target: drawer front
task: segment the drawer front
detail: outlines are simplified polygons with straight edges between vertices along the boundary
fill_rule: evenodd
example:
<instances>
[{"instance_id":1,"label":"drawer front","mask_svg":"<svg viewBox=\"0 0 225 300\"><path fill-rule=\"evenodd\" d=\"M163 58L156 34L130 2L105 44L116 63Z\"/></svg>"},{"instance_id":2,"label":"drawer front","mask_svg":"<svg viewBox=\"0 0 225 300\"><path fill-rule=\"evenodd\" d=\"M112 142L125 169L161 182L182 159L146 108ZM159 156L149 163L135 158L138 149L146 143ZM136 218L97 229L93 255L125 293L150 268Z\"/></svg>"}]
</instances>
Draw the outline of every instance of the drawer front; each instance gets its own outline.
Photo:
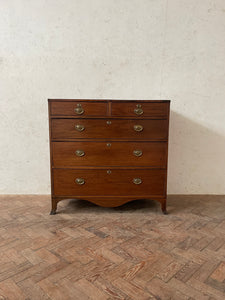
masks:
<instances>
[{"instance_id":1,"label":"drawer front","mask_svg":"<svg viewBox=\"0 0 225 300\"><path fill-rule=\"evenodd\" d=\"M166 167L166 158L167 142L94 142L80 141L78 142L53 142L53 163L54 167L65 167L88 166L138 166L161 167Z\"/></svg>"},{"instance_id":2,"label":"drawer front","mask_svg":"<svg viewBox=\"0 0 225 300\"><path fill-rule=\"evenodd\" d=\"M107 114L107 103L105 102L92 102L86 101L88 102L80 101L67 102L63 101L64 102L52 102L51 105L51 115L55 115L55 116L59 115L80 117L93 116L106 116Z\"/></svg>"},{"instance_id":3,"label":"drawer front","mask_svg":"<svg viewBox=\"0 0 225 300\"><path fill-rule=\"evenodd\" d=\"M53 169L54 192L55 196L59 195L68 196L89 196L93 195L98 196L131 196L163 196L165 193L165 186L166 172L162 169L155 170L151 169L129 169L131 170L115 169L110 170L102 169L93 169L89 170L79 169Z\"/></svg>"},{"instance_id":4,"label":"drawer front","mask_svg":"<svg viewBox=\"0 0 225 300\"><path fill-rule=\"evenodd\" d=\"M106 119L52 119L52 138L55 139L97 139L122 139L145 140L166 140L168 131L167 126L167 120L136 120Z\"/></svg>"},{"instance_id":5,"label":"drawer front","mask_svg":"<svg viewBox=\"0 0 225 300\"><path fill-rule=\"evenodd\" d=\"M169 103L165 102L157 103L153 102L153 103L140 102L136 102L133 101L124 103L120 102L112 102L112 116L125 117L129 116L132 117L147 117L162 118L166 118L168 114L168 107Z\"/></svg>"}]
</instances>

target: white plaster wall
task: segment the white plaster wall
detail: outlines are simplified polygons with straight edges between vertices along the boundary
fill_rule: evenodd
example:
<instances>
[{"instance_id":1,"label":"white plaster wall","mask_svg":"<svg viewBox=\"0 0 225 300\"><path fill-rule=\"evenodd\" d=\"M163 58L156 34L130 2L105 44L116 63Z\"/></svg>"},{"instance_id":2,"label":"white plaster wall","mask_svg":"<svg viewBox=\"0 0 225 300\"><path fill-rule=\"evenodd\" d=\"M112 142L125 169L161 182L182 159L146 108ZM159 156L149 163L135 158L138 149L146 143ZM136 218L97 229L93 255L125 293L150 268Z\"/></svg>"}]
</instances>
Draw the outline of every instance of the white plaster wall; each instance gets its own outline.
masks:
<instances>
[{"instance_id":1,"label":"white plaster wall","mask_svg":"<svg viewBox=\"0 0 225 300\"><path fill-rule=\"evenodd\" d=\"M132 99L171 99L171 113L169 157L168 193L225 194L225 0L31 0L0 0L0 193L26 193L41 194L50 193L47 98L103 98Z\"/></svg>"}]
</instances>

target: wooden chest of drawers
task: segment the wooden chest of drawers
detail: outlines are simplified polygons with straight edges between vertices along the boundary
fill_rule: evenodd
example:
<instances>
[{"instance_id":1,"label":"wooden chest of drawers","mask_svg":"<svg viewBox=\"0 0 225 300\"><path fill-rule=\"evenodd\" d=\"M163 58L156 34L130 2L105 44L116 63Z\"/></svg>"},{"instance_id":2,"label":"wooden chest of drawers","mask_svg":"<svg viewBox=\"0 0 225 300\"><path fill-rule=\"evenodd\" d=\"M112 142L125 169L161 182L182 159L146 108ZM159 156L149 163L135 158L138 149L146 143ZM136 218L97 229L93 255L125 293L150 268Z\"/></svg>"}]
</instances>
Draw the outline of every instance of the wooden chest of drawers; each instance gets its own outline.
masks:
<instances>
[{"instance_id":1,"label":"wooden chest of drawers","mask_svg":"<svg viewBox=\"0 0 225 300\"><path fill-rule=\"evenodd\" d=\"M52 205L51 214L56 214L57 204L60 200L73 198L88 200L101 206L110 207L118 206L135 199L152 199L160 202L162 211L166 213L167 165L169 113L170 101L166 100L159 101L153 100L71 100L49 99L50 158L51 162L51 193Z\"/></svg>"}]
</instances>

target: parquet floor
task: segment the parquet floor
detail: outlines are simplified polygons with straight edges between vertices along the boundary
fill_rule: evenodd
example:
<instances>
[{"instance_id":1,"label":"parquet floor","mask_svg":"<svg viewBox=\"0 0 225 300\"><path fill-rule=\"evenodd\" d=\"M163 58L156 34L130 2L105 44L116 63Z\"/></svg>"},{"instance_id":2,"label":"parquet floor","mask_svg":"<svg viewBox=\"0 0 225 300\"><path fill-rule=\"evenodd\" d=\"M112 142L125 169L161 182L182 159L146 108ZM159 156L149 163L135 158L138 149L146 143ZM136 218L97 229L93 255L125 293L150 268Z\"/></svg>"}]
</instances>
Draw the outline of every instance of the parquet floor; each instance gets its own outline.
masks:
<instances>
[{"instance_id":1,"label":"parquet floor","mask_svg":"<svg viewBox=\"0 0 225 300\"><path fill-rule=\"evenodd\" d=\"M23 196L0 196L0 299L24 299L28 300L55 299L95 299L99 300L104 299L169 299L178 300L225 299L225 196L168 196L168 207L169 215L162 215L158 203L153 201L136 201L117 208L101 208L84 201L72 200L66 200L59 203L57 216L50 216L50 196Z\"/></svg>"}]
</instances>

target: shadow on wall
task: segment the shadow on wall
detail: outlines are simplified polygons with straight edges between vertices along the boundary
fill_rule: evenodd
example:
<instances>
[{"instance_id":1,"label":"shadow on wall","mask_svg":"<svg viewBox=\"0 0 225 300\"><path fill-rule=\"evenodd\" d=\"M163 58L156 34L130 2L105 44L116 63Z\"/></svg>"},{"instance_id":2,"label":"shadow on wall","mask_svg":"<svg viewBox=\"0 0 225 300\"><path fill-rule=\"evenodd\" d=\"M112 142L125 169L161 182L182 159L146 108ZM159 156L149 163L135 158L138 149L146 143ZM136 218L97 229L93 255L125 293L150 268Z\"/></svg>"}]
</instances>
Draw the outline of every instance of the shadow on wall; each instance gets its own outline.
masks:
<instances>
[{"instance_id":1,"label":"shadow on wall","mask_svg":"<svg viewBox=\"0 0 225 300\"><path fill-rule=\"evenodd\" d=\"M171 110L170 115L169 150L168 173L168 194L225 194L225 137L196 122L185 117Z\"/></svg>"}]
</instances>

